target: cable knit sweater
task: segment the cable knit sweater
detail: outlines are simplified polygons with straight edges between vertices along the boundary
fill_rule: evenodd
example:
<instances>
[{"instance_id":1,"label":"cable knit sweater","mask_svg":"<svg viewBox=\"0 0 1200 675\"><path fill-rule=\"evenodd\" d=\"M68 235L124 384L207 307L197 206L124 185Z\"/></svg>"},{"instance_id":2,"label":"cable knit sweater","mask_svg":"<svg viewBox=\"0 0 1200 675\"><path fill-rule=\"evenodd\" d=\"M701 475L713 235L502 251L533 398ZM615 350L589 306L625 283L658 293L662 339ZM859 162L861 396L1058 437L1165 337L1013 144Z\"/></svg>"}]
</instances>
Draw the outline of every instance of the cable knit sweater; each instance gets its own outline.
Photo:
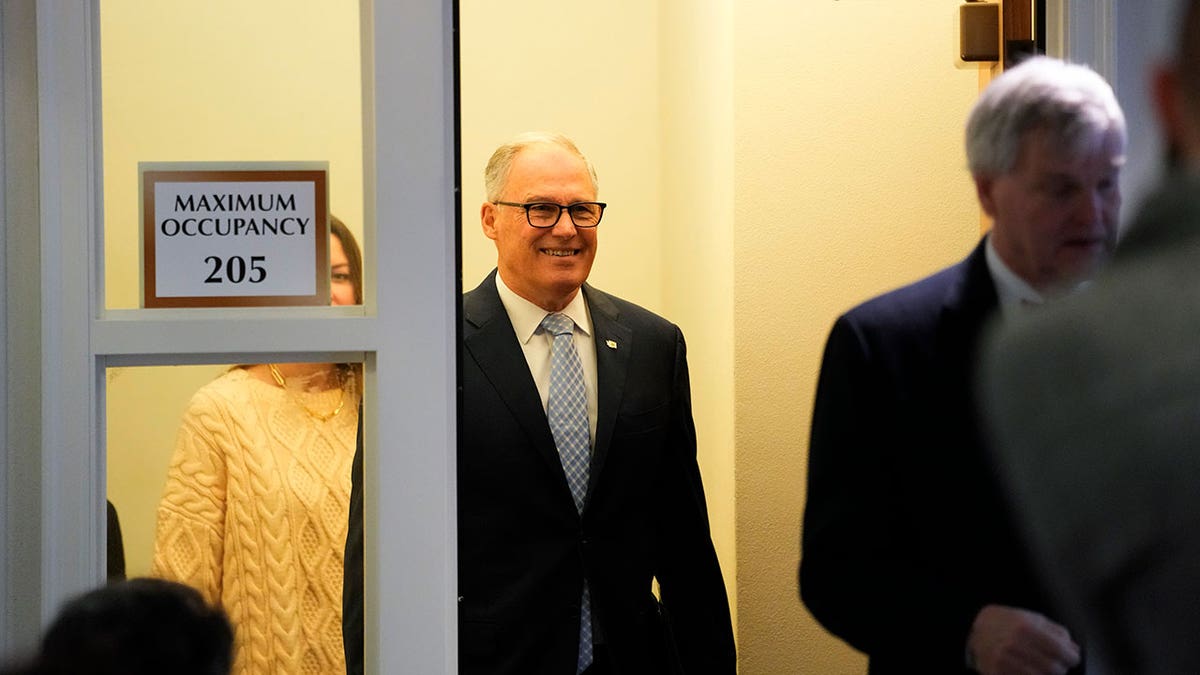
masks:
<instances>
[{"instance_id":1,"label":"cable knit sweater","mask_svg":"<svg viewBox=\"0 0 1200 675\"><path fill-rule=\"evenodd\" d=\"M183 419L158 512L153 574L196 586L210 602L218 602L228 614L235 631L234 674L345 673L341 620L344 546L346 536L351 465L356 441L357 407L349 404L337 415L324 422L312 417L301 404L314 411L331 411L339 405L340 390L316 393L288 391L256 379L242 369L233 369L197 391Z\"/></svg>"}]
</instances>

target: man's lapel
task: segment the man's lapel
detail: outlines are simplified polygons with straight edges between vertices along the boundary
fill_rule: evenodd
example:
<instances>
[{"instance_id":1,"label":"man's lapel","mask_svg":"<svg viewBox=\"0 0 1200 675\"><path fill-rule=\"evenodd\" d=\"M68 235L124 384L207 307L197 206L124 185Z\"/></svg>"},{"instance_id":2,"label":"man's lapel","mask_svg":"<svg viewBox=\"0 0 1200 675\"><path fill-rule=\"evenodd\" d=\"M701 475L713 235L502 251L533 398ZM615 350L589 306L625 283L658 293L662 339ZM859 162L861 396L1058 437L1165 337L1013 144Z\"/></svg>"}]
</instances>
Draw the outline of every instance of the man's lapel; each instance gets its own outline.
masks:
<instances>
[{"instance_id":1,"label":"man's lapel","mask_svg":"<svg viewBox=\"0 0 1200 675\"><path fill-rule=\"evenodd\" d=\"M962 396L949 403L960 411L951 416L949 423L969 428L975 416L973 375L980 338L988 321L997 312L999 305L997 293L987 266L983 242L958 266L958 279L950 285L944 297L941 317L936 329L934 348L939 366L935 371L943 381L944 391L962 392Z\"/></svg>"},{"instance_id":2,"label":"man's lapel","mask_svg":"<svg viewBox=\"0 0 1200 675\"><path fill-rule=\"evenodd\" d=\"M627 381L634 336L631 329L620 322L619 310L609 296L585 284L583 289L592 319L597 364L598 418L589 482L588 497L589 502L597 484L610 448L618 412Z\"/></svg>"},{"instance_id":3,"label":"man's lapel","mask_svg":"<svg viewBox=\"0 0 1200 675\"><path fill-rule=\"evenodd\" d=\"M939 347L940 353L952 355L954 360L972 359L975 347L985 323L998 308L999 304L996 289L987 266L985 250L986 239L983 239L966 259L960 263L958 279L949 286L943 299L943 312L940 326Z\"/></svg>"},{"instance_id":4,"label":"man's lapel","mask_svg":"<svg viewBox=\"0 0 1200 675\"><path fill-rule=\"evenodd\" d=\"M561 463L538 393L523 352L515 336L514 330L497 292L494 271L480 286L464 297L463 312L467 328L464 335L464 348L476 363L525 432L534 448L550 466L553 472L562 478L563 498L573 506L574 502Z\"/></svg>"}]
</instances>

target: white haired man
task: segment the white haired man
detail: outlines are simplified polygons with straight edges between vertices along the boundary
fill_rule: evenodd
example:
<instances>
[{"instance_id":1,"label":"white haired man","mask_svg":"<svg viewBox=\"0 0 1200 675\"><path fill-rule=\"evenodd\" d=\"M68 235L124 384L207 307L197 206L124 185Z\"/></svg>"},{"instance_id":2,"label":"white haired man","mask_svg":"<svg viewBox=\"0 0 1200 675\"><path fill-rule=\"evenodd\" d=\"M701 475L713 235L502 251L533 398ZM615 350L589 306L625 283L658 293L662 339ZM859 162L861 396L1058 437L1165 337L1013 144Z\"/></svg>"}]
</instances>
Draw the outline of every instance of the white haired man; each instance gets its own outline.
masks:
<instances>
[{"instance_id":1,"label":"white haired man","mask_svg":"<svg viewBox=\"0 0 1200 675\"><path fill-rule=\"evenodd\" d=\"M864 303L837 319L826 344L812 420L800 584L802 600L824 627L870 657L870 673L1064 673L1080 664L1082 652L1070 630L1055 618L1052 603L1031 570L984 448L973 403L975 356L984 325L993 318L1069 292L1103 265L1115 244L1120 197L1117 180L1124 156L1126 124L1110 87L1090 69L1039 56L1005 72L990 84L973 108L966 126L966 154L980 204L995 224L967 259L927 278Z\"/></svg>"}]
</instances>

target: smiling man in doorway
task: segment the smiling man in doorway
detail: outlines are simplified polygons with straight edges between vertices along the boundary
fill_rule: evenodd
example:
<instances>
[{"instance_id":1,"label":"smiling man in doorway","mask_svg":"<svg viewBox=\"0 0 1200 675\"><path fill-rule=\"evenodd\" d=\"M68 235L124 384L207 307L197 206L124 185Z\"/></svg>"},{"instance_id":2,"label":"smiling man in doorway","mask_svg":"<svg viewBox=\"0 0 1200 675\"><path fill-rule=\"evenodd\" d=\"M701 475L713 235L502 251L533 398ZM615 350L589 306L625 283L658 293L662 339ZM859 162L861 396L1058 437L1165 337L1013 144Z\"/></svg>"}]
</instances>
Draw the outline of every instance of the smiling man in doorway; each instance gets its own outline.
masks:
<instances>
[{"instance_id":1,"label":"smiling man in doorway","mask_svg":"<svg viewBox=\"0 0 1200 675\"><path fill-rule=\"evenodd\" d=\"M462 410L458 451L460 673L467 675L734 674L735 656L728 601L710 533L696 453L685 345L679 327L637 306L587 285L605 205L597 201L597 179L591 165L567 137L531 132L496 149L484 173L487 200L480 209L483 233L497 244L498 268L463 298ZM660 583L661 605L651 593L653 579Z\"/></svg>"},{"instance_id":2,"label":"smiling man in doorway","mask_svg":"<svg viewBox=\"0 0 1200 675\"><path fill-rule=\"evenodd\" d=\"M1124 158L1125 120L1109 86L1090 69L1039 56L1005 72L990 84L972 109L966 128L967 159L981 206L995 224L967 259L918 282L869 301L838 318L828 338L813 413L800 585L803 601L824 627L870 657L870 673L1065 673L1082 662L1077 636L1057 618L1044 588L1036 581L985 453L973 403L973 371L980 334L986 322L1073 291L1106 261L1115 243L1120 200L1117 179Z\"/></svg>"}]
</instances>

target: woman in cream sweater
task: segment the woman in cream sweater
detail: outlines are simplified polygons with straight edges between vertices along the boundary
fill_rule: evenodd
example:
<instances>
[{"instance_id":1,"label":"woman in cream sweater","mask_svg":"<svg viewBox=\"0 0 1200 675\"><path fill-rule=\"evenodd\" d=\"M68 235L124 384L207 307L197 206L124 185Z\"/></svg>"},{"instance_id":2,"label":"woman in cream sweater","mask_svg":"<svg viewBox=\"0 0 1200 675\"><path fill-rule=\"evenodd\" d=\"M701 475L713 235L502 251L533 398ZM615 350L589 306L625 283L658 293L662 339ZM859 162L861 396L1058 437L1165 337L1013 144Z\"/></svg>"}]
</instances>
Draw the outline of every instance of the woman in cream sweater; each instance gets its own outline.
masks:
<instances>
[{"instance_id":1,"label":"woman in cream sweater","mask_svg":"<svg viewBox=\"0 0 1200 675\"><path fill-rule=\"evenodd\" d=\"M339 673L345 671L342 632L343 554L347 529L351 463L355 449L361 377L357 365L327 363L282 363L236 366L195 393L183 418L157 517L153 574L197 587L207 600L223 607L235 629L234 674L285 673ZM361 255L352 235L340 221L332 217L330 247L332 305L361 304Z\"/></svg>"}]
</instances>

